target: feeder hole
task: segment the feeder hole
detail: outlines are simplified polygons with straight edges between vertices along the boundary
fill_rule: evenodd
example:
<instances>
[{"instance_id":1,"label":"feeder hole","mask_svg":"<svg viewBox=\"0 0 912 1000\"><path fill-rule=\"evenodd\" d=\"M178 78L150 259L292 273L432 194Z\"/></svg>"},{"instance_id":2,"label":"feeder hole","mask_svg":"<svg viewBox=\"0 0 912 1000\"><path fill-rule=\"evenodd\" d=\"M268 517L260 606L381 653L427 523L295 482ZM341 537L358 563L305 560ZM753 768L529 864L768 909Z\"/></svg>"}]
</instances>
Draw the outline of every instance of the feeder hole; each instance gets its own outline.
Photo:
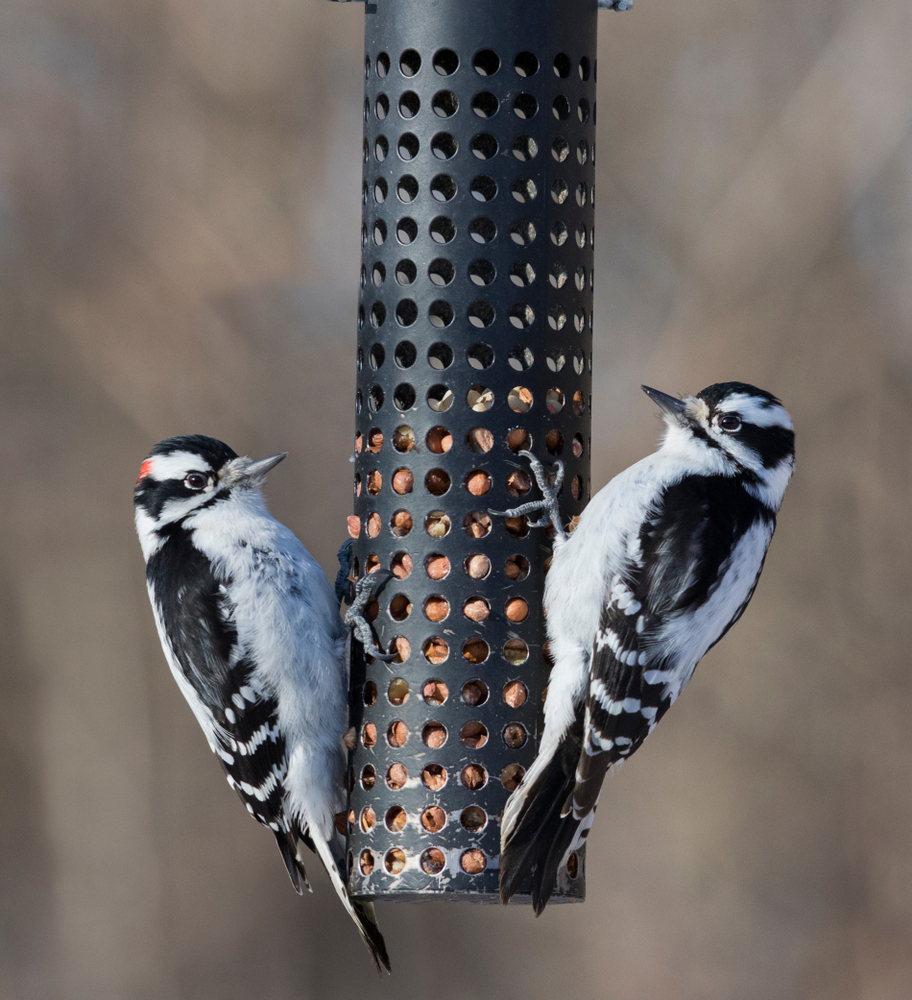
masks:
<instances>
[{"instance_id":1,"label":"feeder hole","mask_svg":"<svg viewBox=\"0 0 912 1000\"><path fill-rule=\"evenodd\" d=\"M421 777L423 785L432 791L438 791L446 785L447 775L446 769L440 765L436 764L428 764L422 771Z\"/></svg>"},{"instance_id":2,"label":"feeder hole","mask_svg":"<svg viewBox=\"0 0 912 1000\"><path fill-rule=\"evenodd\" d=\"M401 706L408 700L409 692L409 684L404 678L395 678L390 682L387 693L390 703L396 706Z\"/></svg>"},{"instance_id":3,"label":"feeder hole","mask_svg":"<svg viewBox=\"0 0 912 1000\"><path fill-rule=\"evenodd\" d=\"M469 874L480 874L486 867L486 859L484 853L479 849L475 848L463 852L460 859L460 864L463 870Z\"/></svg>"},{"instance_id":4,"label":"feeder hole","mask_svg":"<svg viewBox=\"0 0 912 1000\"><path fill-rule=\"evenodd\" d=\"M475 805L464 808L460 816L460 821L463 828L470 832L476 832L482 829L487 823L487 816L483 809Z\"/></svg>"},{"instance_id":5,"label":"feeder hole","mask_svg":"<svg viewBox=\"0 0 912 1000\"><path fill-rule=\"evenodd\" d=\"M423 828L429 832L434 833L439 832L444 826L446 822L446 815L440 806L432 806L425 809L421 814L420 820Z\"/></svg>"},{"instance_id":6,"label":"feeder hole","mask_svg":"<svg viewBox=\"0 0 912 1000\"><path fill-rule=\"evenodd\" d=\"M488 618L490 611L490 606L487 600L479 596L469 598L465 603L463 610L465 616L474 622L481 622Z\"/></svg>"},{"instance_id":7,"label":"feeder hole","mask_svg":"<svg viewBox=\"0 0 912 1000\"><path fill-rule=\"evenodd\" d=\"M407 821L407 815L405 810L399 805L395 805L388 809L385 818L385 826L392 832L396 833L400 832L405 828Z\"/></svg>"},{"instance_id":8,"label":"feeder hole","mask_svg":"<svg viewBox=\"0 0 912 1000\"><path fill-rule=\"evenodd\" d=\"M445 855L439 848L431 848L424 851L421 856L420 862L422 869L426 874L435 875L440 873L445 868Z\"/></svg>"},{"instance_id":9,"label":"feeder hole","mask_svg":"<svg viewBox=\"0 0 912 1000\"><path fill-rule=\"evenodd\" d=\"M438 749L445 744L447 737L447 730L441 723L435 722L429 722L424 727L422 731L422 739L425 745L432 749Z\"/></svg>"},{"instance_id":10,"label":"feeder hole","mask_svg":"<svg viewBox=\"0 0 912 1000\"><path fill-rule=\"evenodd\" d=\"M464 563L464 568L467 576L476 580L484 579L490 574L491 568L491 563L489 558L485 555L476 553L467 557Z\"/></svg>"},{"instance_id":11,"label":"feeder hole","mask_svg":"<svg viewBox=\"0 0 912 1000\"><path fill-rule=\"evenodd\" d=\"M396 553L391 561L390 568L395 578L400 579L405 579L410 575L412 568L412 561L411 556L407 553Z\"/></svg>"},{"instance_id":12,"label":"feeder hole","mask_svg":"<svg viewBox=\"0 0 912 1000\"><path fill-rule=\"evenodd\" d=\"M507 662L514 666L520 665L528 660L529 654L529 650L527 645L523 640L515 638L511 638L504 644L503 651L503 655Z\"/></svg>"},{"instance_id":13,"label":"feeder hole","mask_svg":"<svg viewBox=\"0 0 912 1000\"><path fill-rule=\"evenodd\" d=\"M444 703L448 696L448 687L445 682L437 679L430 679L424 683L422 690L422 695L426 704L434 706L438 706Z\"/></svg>"},{"instance_id":14,"label":"feeder hole","mask_svg":"<svg viewBox=\"0 0 912 1000\"><path fill-rule=\"evenodd\" d=\"M528 690L523 682L516 680L507 682L503 689L503 701L510 707L515 709L520 707L527 701L528 695Z\"/></svg>"},{"instance_id":15,"label":"feeder hole","mask_svg":"<svg viewBox=\"0 0 912 1000\"><path fill-rule=\"evenodd\" d=\"M397 720L390 724L387 734L387 741L391 747L400 748L406 744L409 735L407 726L403 721Z\"/></svg>"},{"instance_id":16,"label":"feeder hole","mask_svg":"<svg viewBox=\"0 0 912 1000\"><path fill-rule=\"evenodd\" d=\"M428 576L434 580L440 580L446 578L450 571L450 564L449 559L445 556L436 553L429 556L426 561L426 571Z\"/></svg>"},{"instance_id":17,"label":"feeder hole","mask_svg":"<svg viewBox=\"0 0 912 1000\"><path fill-rule=\"evenodd\" d=\"M483 704L487 701L489 694L489 690L487 684L483 681L476 678L465 683L461 692L463 701L468 705L472 707L476 707Z\"/></svg>"},{"instance_id":18,"label":"feeder hole","mask_svg":"<svg viewBox=\"0 0 912 1000\"><path fill-rule=\"evenodd\" d=\"M487 783L487 773L484 767L478 764L472 763L464 767L461 773L460 778L462 784L467 790L474 791L480 789Z\"/></svg>"},{"instance_id":19,"label":"feeder hole","mask_svg":"<svg viewBox=\"0 0 912 1000\"><path fill-rule=\"evenodd\" d=\"M400 848L394 848L387 852L385 859L385 866L388 872L395 875L399 874L404 870L406 863L406 856L404 851Z\"/></svg>"},{"instance_id":20,"label":"feeder hole","mask_svg":"<svg viewBox=\"0 0 912 1000\"><path fill-rule=\"evenodd\" d=\"M519 785L525 773L525 769L518 764L513 763L506 766L501 773L501 782L505 789L511 792L515 790Z\"/></svg>"},{"instance_id":21,"label":"feeder hole","mask_svg":"<svg viewBox=\"0 0 912 1000\"><path fill-rule=\"evenodd\" d=\"M433 622L439 622L444 620L449 614L449 603L445 598L439 595L433 595L425 600L424 605L424 612L426 617Z\"/></svg>"}]
</instances>

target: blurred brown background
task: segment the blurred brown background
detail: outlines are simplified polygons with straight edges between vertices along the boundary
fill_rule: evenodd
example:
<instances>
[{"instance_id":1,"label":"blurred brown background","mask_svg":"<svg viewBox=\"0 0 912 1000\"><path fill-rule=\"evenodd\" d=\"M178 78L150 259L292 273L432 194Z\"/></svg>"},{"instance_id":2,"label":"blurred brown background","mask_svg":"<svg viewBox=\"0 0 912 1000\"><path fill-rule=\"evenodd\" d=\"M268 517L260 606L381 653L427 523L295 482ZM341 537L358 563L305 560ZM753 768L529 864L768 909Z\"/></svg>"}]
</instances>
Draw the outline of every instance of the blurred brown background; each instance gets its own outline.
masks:
<instances>
[{"instance_id":1,"label":"blurred brown background","mask_svg":"<svg viewBox=\"0 0 912 1000\"><path fill-rule=\"evenodd\" d=\"M594 483L599 484L653 447L659 424L638 383L687 393L724 378L749 381L779 393L795 418L800 458L760 589L742 624L705 660L684 699L608 789L589 846L589 903L532 917L524 907L386 906L381 912L396 975L381 985L324 877L304 901L292 893L271 839L246 816L221 776L163 661L147 603L129 496L139 463L154 442L173 433L208 432L255 456L287 448L292 456L270 482L271 509L298 532L331 573L349 504L358 261L363 7L305 0L7 0L0 4L0 264L2 525L0 728L0 999L404 997L649 997L655 1000L908 1000L912 992L912 684L908 662L912 533L912 9L907 0L638 0L632 13L600 15Z\"/></svg>"}]
</instances>

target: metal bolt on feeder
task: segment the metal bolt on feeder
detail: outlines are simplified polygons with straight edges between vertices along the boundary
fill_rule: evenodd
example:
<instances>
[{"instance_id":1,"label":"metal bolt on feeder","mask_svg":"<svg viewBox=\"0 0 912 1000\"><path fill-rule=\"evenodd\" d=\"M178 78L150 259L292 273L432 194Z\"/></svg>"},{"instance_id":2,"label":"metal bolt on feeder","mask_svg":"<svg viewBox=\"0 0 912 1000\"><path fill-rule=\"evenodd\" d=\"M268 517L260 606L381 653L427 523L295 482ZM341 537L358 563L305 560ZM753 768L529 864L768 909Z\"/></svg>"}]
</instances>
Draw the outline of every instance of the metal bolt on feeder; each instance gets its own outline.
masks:
<instances>
[{"instance_id":1,"label":"metal bolt on feeder","mask_svg":"<svg viewBox=\"0 0 912 1000\"><path fill-rule=\"evenodd\" d=\"M560 458L566 469L561 505L565 518L581 513L589 494L597 0L446 0L380 0L366 5L361 277L358 321L354 551L357 573L391 572L371 611L378 642L397 659L353 663L353 716L358 738L350 757L349 892L355 898L410 899L437 897L491 901L497 898L500 816L507 798L535 757L549 668L541 606L550 543L547 531L529 529L526 519L491 516L538 495L522 449L530 449L547 465ZM584 857L579 851L560 872L553 901L585 898Z\"/></svg>"}]
</instances>

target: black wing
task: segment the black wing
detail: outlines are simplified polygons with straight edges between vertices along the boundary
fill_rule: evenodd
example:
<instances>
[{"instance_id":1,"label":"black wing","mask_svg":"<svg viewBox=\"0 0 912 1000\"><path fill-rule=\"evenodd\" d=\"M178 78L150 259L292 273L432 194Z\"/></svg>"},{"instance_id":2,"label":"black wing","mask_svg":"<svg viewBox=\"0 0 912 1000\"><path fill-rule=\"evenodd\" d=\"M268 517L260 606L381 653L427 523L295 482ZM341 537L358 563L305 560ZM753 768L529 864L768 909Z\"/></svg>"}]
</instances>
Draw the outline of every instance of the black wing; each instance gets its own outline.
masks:
<instances>
[{"instance_id":1,"label":"black wing","mask_svg":"<svg viewBox=\"0 0 912 1000\"><path fill-rule=\"evenodd\" d=\"M289 832L283 809L283 786L287 766L286 743L278 724L278 707L275 697L254 681L254 663L238 641L233 606L229 598L231 580L214 576L210 561L192 544L186 532L178 529L149 560L147 578L154 586L153 601L164 627L172 659L200 701L194 708L229 781L256 820L282 834Z\"/></svg>"},{"instance_id":2,"label":"black wing","mask_svg":"<svg viewBox=\"0 0 912 1000\"><path fill-rule=\"evenodd\" d=\"M625 565L609 581L592 658L585 710L583 748L577 769L575 786L563 809L582 819L594 809L607 768L634 753L680 693L666 683L668 669L675 667L655 648L657 634L674 616L691 613L708 599L736 543L759 520L774 520L774 516L762 503L751 497L737 480L724 477L691 476L666 489L643 524ZM729 623L722 623L718 641L744 610L744 603Z\"/></svg>"}]
</instances>

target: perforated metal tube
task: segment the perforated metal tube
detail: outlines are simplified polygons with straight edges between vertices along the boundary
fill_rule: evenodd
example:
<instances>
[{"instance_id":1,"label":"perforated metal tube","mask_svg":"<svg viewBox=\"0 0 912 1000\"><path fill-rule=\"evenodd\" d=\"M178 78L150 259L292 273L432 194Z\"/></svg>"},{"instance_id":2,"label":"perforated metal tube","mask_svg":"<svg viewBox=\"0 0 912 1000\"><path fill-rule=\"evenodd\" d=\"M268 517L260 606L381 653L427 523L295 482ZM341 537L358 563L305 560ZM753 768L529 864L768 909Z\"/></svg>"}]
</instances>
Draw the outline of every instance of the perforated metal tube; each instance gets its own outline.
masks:
<instances>
[{"instance_id":1,"label":"perforated metal tube","mask_svg":"<svg viewBox=\"0 0 912 1000\"><path fill-rule=\"evenodd\" d=\"M355 510L361 525L355 548L360 572L391 569L395 576L380 594L374 628L383 647L400 649L401 663L354 664L353 695L359 741L352 755L350 890L354 896L400 898L441 894L482 900L496 898L499 818L509 792L534 758L548 673L540 608L550 543L546 532L488 515L539 495L518 449L529 446L546 464L561 457L567 469L561 504L566 517L580 512L589 494L596 35L595 0L384 0L366 6L362 259L359 315ZM553 899L580 899L584 896L583 859L573 857Z\"/></svg>"}]
</instances>

